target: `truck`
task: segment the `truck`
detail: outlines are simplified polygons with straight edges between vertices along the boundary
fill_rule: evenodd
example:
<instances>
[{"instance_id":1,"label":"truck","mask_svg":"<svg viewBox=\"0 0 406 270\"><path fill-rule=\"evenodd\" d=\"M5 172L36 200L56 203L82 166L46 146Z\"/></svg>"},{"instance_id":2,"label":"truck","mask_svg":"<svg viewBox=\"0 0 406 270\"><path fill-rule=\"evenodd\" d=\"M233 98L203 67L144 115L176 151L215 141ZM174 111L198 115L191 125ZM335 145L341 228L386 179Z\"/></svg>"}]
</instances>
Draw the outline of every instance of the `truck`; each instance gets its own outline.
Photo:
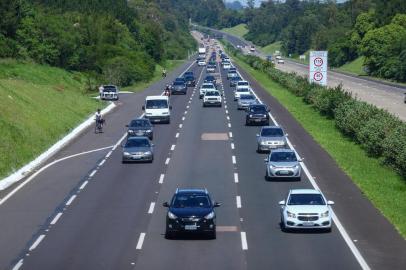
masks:
<instances>
[{"instance_id":1,"label":"truck","mask_svg":"<svg viewBox=\"0 0 406 270\"><path fill-rule=\"evenodd\" d=\"M165 123L170 124L170 109L171 111L172 107L170 104L168 96L147 96L145 100L145 104L142 106L142 110L146 113L144 117L155 123Z\"/></svg>"},{"instance_id":2,"label":"truck","mask_svg":"<svg viewBox=\"0 0 406 270\"><path fill-rule=\"evenodd\" d=\"M206 48L204 47L199 47L198 52L199 56L201 57L205 57L206 53Z\"/></svg>"}]
</instances>

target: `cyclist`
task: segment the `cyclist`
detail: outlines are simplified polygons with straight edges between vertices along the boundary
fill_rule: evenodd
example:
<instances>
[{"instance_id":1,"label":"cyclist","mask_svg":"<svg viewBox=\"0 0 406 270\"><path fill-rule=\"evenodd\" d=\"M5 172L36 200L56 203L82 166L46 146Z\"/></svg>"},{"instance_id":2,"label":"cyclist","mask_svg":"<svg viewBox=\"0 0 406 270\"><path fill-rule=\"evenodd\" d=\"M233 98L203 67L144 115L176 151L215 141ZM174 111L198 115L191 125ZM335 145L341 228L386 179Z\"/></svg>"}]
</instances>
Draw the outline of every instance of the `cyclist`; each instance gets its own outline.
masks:
<instances>
[{"instance_id":1,"label":"cyclist","mask_svg":"<svg viewBox=\"0 0 406 270\"><path fill-rule=\"evenodd\" d=\"M162 77L166 78L165 77L167 76L167 72L165 68L162 70Z\"/></svg>"},{"instance_id":2,"label":"cyclist","mask_svg":"<svg viewBox=\"0 0 406 270\"><path fill-rule=\"evenodd\" d=\"M102 132L103 125L105 121L104 120L102 117L102 115L100 109L97 109L97 112L95 114L95 120L96 124L95 126L95 130L96 134L98 132Z\"/></svg>"}]
</instances>

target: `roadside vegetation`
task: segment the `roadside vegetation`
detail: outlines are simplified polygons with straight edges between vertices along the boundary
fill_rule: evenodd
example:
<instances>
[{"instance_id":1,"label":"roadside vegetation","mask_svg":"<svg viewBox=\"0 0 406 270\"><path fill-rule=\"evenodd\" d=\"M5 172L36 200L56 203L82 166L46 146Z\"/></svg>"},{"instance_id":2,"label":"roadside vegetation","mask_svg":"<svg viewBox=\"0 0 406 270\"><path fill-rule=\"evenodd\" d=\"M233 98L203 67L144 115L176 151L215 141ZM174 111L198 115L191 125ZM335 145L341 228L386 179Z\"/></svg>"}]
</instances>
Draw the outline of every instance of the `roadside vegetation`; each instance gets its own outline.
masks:
<instances>
[{"instance_id":1,"label":"roadside vegetation","mask_svg":"<svg viewBox=\"0 0 406 270\"><path fill-rule=\"evenodd\" d=\"M261 51L265 54L269 55L273 55L275 52L276 51L280 51L281 49L281 43L280 41L276 41L276 42L269 44L261 48Z\"/></svg>"},{"instance_id":2,"label":"roadside vegetation","mask_svg":"<svg viewBox=\"0 0 406 270\"><path fill-rule=\"evenodd\" d=\"M365 57L361 56L354 60L338 68L337 69L337 70L350 73L353 74L355 74L359 76L366 76L367 74L364 69L364 65Z\"/></svg>"},{"instance_id":3,"label":"roadside vegetation","mask_svg":"<svg viewBox=\"0 0 406 270\"><path fill-rule=\"evenodd\" d=\"M229 48L237 63L254 77L268 92L279 100L325 150L329 153L375 206L383 213L398 230L402 236L406 239L406 216L398 213L406 213L406 144L406 124L388 113L373 106L354 99L339 87L328 90L322 87L308 83L306 79L294 74L288 74L275 69L272 65L256 57L243 55Z\"/></svg>"},{"instance_id":4,"label":"roadside vegetation","mask_svg":"<svg viewBox=\"0 0 406 270\"><path fill-rule=\"evenodd\" d=\"M232 35L240 37L244 37L244 36L248 31L247 27L246 29L246 24L240 24L230 28L223 28L221 31L228 33Z\"/></svg>"}]
</instances>

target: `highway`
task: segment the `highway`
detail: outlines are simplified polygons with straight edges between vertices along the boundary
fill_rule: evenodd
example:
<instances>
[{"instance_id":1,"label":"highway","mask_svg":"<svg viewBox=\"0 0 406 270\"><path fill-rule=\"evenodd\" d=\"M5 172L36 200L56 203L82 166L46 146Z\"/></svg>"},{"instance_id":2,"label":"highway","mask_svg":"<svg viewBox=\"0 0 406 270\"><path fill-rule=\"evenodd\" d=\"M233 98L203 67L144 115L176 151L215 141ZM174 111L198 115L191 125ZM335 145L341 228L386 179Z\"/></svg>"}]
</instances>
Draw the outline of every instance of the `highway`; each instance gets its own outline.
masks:
<instances>
[{"instance_id":1,"label":"highway","mask_svg":"<svg viewBox=\"0 0 406 270\"><path fill-rule=\"evenodd\" d=\"M404 269L406 265L406 244L390 223L380 214L329 156L276 100L242 70L241 75L250 82L259 98L271 108L272 117L289 133L289 139L299 155L305 158L304 164L310 173L299 182L265 181L264 154L256 153L256 135L261 127L244 125L244 111L238 111L224 71L218 68L224 92L223 106L219 108L204 108L197 92L206 74L205 68L198 67L191 60L164 79L140 93L123 95L118 103L118 108L107 117L105 133L96 135L90 129L53 158L53 162L68 157L45 170L16 192L14 186L0 194L0 269L166 269L298 269ZM193 71L199 80L195 88L189 88L188 95L171 96L172 112L170 125L154 125L155 161L150 164L121 164L121 147L126 123L142 114L141 107L146 96L161 93L164 86L188 68ZM177 187L206 187L214 199L223 205L217 210L217 240L209 240L193 235L187 235L170 241L164 238L166 209L161 204L170 200ZM332 233L308 232L285 233L281 231L278 201L283 200L290 188L311 188L316 183L327 197L336 203L333 208L341 226L334 225Z\"/></svg>"},{"instance_id":2,"label":"highway","mask_svg":"<svg viewBox=\"0 0 406 270\"><path fill-rule=\"evenodd\" d=\"M383 82L342 73L330 70L328 73L328 86L335 87L341 84L345 90L351 92L352 95L363 101L373 104L379 108L384 109L397 116L402 120L406 122L406 105L404 102L404 96L406 92L406 86L402 86L391 83ZM284 58L286 64L275 64L276 68L286 72L294 72L301 76L308 77L309 67L306 65ZM213 32L224 35L222 36L235 47L238 45L242 47L244 52L248 52L247 46L253 44L243 39L221 31L209 28ZM254 54L264 59L265 56L258 48Z\"/></svg>"}]
</instances>

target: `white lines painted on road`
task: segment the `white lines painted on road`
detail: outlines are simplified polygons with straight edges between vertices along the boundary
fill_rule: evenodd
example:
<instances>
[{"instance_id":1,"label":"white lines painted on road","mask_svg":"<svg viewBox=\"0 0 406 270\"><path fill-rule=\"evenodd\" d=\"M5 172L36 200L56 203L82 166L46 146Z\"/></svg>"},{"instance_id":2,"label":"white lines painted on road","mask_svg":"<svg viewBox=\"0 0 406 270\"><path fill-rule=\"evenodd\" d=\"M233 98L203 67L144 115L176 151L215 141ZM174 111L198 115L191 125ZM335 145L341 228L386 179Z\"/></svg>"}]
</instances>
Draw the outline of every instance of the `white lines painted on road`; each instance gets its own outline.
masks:
<instances>
[{"instance_id":1,"label":"white lines painted on road","mask_svg":"<svg viewBox=\"0 0 406 270\"><path fill-rule=\"evenodd\" d=\"M66 206L68 206L74 201L77 196L78 195L74 195L66 202Z\"/></svg>"},{"instance_id":2,"label":"white lines painted on road","mask_svg":"<svg viewBox=\"0 0 406 270\"><path fill-rule=\"evenodd\" d=\"M226 114L230 113L227 111L229 110L224 111L226 112Z\"/></svg>"},{"instance_id":3,"label":"white lines painted on road","mask_svg":"<svg viewBox=\"0 0 406 270\"><path fill-rule=\"evenodd\" d=\"M112 151L108 152L108 154L106 156L106 158L109 158L112 153Z\"/></svg>"},{"instance_id":4,"label":"white lines painted on road","mask_svg":"<svg viewBox=\"0 0 406 270\"><path fill-rule=\"evenodd\" d=\"M97 169L93 170L89 176L90 177L92 177L96 174L97 170L95 170Z\"/></svg>"},{"instance_id":5,"label":"white lines painted on road","mask_svg":"<svg viewBox=\"0 0 406 270\"><path fill-rule=\"evenodd\" d=\"M45 237L45 235L40 235L37 239L31 246L29 249L29 251L31 251L35 249L41 242Z\"/></svg>"},{"instance_id":6,"label":"white lines painted on road","mask_svg":"<svg viewBox=\"0 0 406 270\"><path fill-rule=\"evenodd\" d=\"M241 201L241 197L240 196L236 196L236 202L237 208L241 208L242 206Z\"/></svg>"},{"instance_id":7,"label":"white lines painted on road","mask_svg":"<svg viewBox=\"0 0 406 270\"><path fill-rule=\"evenodd\" d=\"M190 107L188 104L186 108L189 109Z\"/></svg>"},{"instance_id":8,"label":"white lines painted on road","mask_svg":"<svg viewBox=\"0 0 406 270\"><path fill-rule=\"evenodd\" d=\"M229 137L232 138L233 136L232 132L229 132Z\"/></svg>"},{"instance_id":9,"label":"white lines painted on road","mask_svg":"<svg viewBox=\"0 0 406 270\"><path fill-rule=\"evenodd\" d=\"M224 108L227 109L227 105L225 105ZM226 103L225 100L224 103Z\"/></svg>"},{"instance_id":10,"label":"white lines painted on road","mask_svg":"<svg viewBox=\"0 0 406 270\"><path fill-rule=\"evenodd\" d=\"M183 122L185 120L185 116L183 116L182 119Z\"/></svg>"},{"instance_id":11,"label":"white lines painted on road","mask_svg":"<svg viewBox=\"0 0 406 270\"><path fill-rule=\"evenodd\" d=\"M234 156L232 156L232 163L235 164L236 164L236 157Z\"/></svg>"},{"instance_id":12,"label":"white lines painted on road","mask_svg":"<svg viewBox=\"0 0 406 270\"><path fill-rule=\"evenodd\" d=\"M81 185L79 189L82 190L83 190L88 183L87 179L85 182L84 181L82 185Z\"/></svg>"},{"instance_id":13,"label":"white lines painted on road","mask_svg":"<svg viewBox=\"0 0 406 270\"><path fill-rule=\"evenodd\" d=\"M234 151L235 147L234 143L231 143L231 147Z\"/></svg>"},{"instance_id":14,"label":"white lines painted on road","mask_svg":"<svg viewBox=\"0 0 406 270\"><path fill-rule=\"evenodd\" d=\"M171 151L175 151L174 150L176 146L174 145L171 146Z\"/></svg>"},{"instance_id":15,"label":"white lines painted on road","mask_svg":"<svg viewBox=\"0 0 406 270\"><path fill-rule=\"evenodd\" d=\"M187 114L187 110L183 113L186 115Z\"/></svg>"},{"instance_id":16,"label":"white lines painted on road","mask_svg":"<svg viewBox=\"0 0 406 270\"><path fill-rule=\"evenodd\" d=\"M20 259L18 263L11 269L13 270L19 270L23 264L23 259Z\"/></svg>"},{"instance_id":17,"label":"white lines painted on road","mask_svg":"<svg viewBox=\"0 0 406 270\"><path fill-rule=\"evenodd\" d=\"M170 161L170 158L167 158L165 162L165 165L168 165Z\"/></svg>"},{"instance_id":18,"label":"white lines painted on road","mask_svg":"<svg viewBox=\"0 0 406 270\"><path fill-rule=\"evenodd\" d=\"M148 214L152 214L154 210L155 204L155 202L151 202L148 212Z\"/></svg>"},{"instance_id":19,"label":"white lines painted on road","mask_svg":"<svg viewBox=\"0 0 406 270\"><path fill-rule=\"evenodd\" d=\"M104 159L97 165L100 166L101 166L105 163L106 159Z\"/></svg>"},{"instance_id":20,"label":"white lines painted on road","mask_svg":"<svg viewBox=\"0 0 406 270\"><path fill-rule=\"evenodd\" d=\"M231 124L229 123L228 122L228 127L231 128Z\"/></svg>"},{"instance_id":21,"label":"white lines painted on road","mask_svg":"<svg viewBox=\"0 0 406 270\"><path fill-rule=\"evenodd\" d=\"M183 124L179 124L179 128L182 128L183 126Z\"/></svg>"},{"instance_id":22,"label":"white lines painted on road","mask_svg":"<svg viewBox=\"0 0 406 270\"><path fill-rule=\"evenodd\" d=\"M242 249L244 250L248 250L248 245L246 236L246 232L241 232L241 237Z\"/></svg>"},{"instance_id":23,"label":"white lines painted on road","mask_svg":"<svg viewBox=\"0 0 406 270\"><path fill-rule=\"evenodd\" d=\"M162 184L164 179L164 176L166 175L162 174L161 173L159 180L159 184Z\"/></svg>"},{"instance_id":24,"label":"white lines painted on road","mask_svg":"<svg viewBox=\"0 0 406 270\"><path fill-rule=\"evenodd\" d=\"M62 215L64 213L60 212L54 217L55 218L51 221L50 225L55 225L59 219Z\"/></svg>"},{"instance_id":25,"label":"white lines painted on road","mask_svg":"<svg viewBox=\"0 0 406 270\"><path fill-rule=\"evenodd\" d=\"M178 138L179 137L179 133L176 133L175 137Z\"/></svg>"},{"instance_id":26,"label":"white lines painted on road","mask_svg":"<svg viewBox=\"0 0 406 270\"><path fill-rule=\"evenodd\" d=\"M145 239L146 233L141 233L139 237L138 242L136 248L137 250L141 250L143 245L143 243Z\"/></svg>"},{"instance_id":27,"label":"white lines painted on road","mask_svg":"<svg viewBox=\"0 0 406 270\"><path fill-rule=\"evenodd\" d=\"M230 117L228 116L227 115L227 120L230 121Z\"/></svg>"},{"instance_id":28,"label":"white lines painted on road","mask_svg":"<svg viewBox=\"0 0 406 270\"><path fill-rule=\"evenodd\" d=\"M238 173L234 173L234 182L237 183L239 182L239 178Z\"/></svg>"}]
</instances>

